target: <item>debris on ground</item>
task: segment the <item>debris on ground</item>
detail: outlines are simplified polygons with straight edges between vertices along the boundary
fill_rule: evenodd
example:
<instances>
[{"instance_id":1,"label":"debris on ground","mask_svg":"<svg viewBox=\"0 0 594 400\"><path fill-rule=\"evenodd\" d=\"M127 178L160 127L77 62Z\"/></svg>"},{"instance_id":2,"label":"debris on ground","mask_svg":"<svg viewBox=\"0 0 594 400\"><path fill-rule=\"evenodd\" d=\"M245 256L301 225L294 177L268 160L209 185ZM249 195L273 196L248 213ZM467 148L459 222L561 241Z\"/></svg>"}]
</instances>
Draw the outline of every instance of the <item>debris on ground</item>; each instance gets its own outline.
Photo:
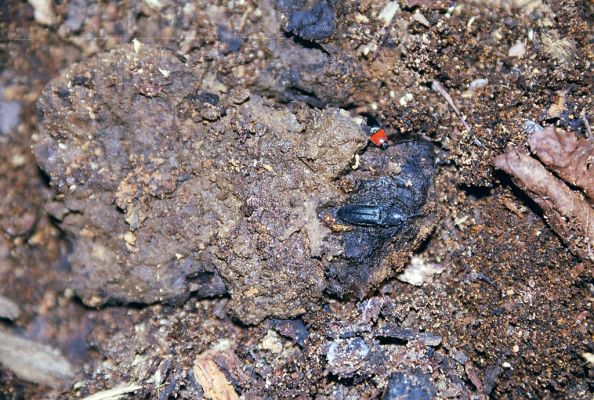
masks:
<instances>
[{"instance_id":1,"label":"debris on ground","mask_svg":"<svg viewBox=\"0 0 594 400\"><path fill-rule=\"evenodd\" d=\"M511 175L516 179L518 183L543 210L551 227L564 239L570 249L584 261L594 262L594 208L590 202L582 196L580 192L573 190L572 185L584 190L592 200L594 175L589 167L594 157L594 147L588 139L578 140L574 134L551 127L535 131L528 140L531 151L542 161L539 161L517 148L512 149L495 159L495 166ZM550 168L562 178L564 183L545 167Z\"/></svg>"},{"instance_id":2,"label":"debris on ground","mask_svg":"<svg viewBox=\"0 0 594 400\"><path fill-rule=\"evenodd\" d=\"M59 21L53 10L52 2L48 0L29 0L29 3L33 6L34 10L34 16L35 20L41 24L50 26L55 24Z\"/></svg>"},{"instance_id":3,"label":"debris on ground","mask_svg":"<svg viewBox=\"0 0 594 400\"><path fill-rule=\"evenodd\" d=\"M218 354L211 352L206 352L197 357L193 367L193 372L197 382L201 387L204 392L204 398L211 400L234 400L239 398L233 387L232 383L227 378L227 371L221 369L215 360Z\"/></svg>"},{"instance_id":4,"label":"debris on ground","mask_svg":"<svg viewBox=\"0 0 594 400\"><path fill-rule=\"evenodd\" d=\"M66 358L55 348L28 340L17 335L0 329L0 364L12 371L23 380L56 388L62 387L63 388L71 384L76 371Z\"/></svg>"},{"instance_id":5,"label":"debris on ground","mask_svg":"<svg viewBox=\"0 0 594 400\"><path fill-rule=\"evenodd\" d=\"M13 129L17 128L20 122L21 104L16 101L8 101L3 98L0 98L0 134L6 134L10 133Z\"/></svg>"},{"instance_id":6,"label":"debris on ground","mask_svg":"<svg viewBox=\"0 0 594 400\"><path fill-rule=\"evenodd\" d=\"M291 13L286 27L286 31L291 32L305 40L319 40L328 38L336 31L336 11L334 7L333 0L318 0L309 10L296 10Z\"/></svg>"},{"instance_id":7,"label":"debris on ground","mask_svg":"<svg viewBox=\"0 0 594 400\"><path fill-rule=\"evenodd\" d=\"M120 399L123 395L132 393L141 389L141 386L133 384L131 385L124 385L111 389L95 393L95 394L86 397L82 400L115 400Z\"/></svg>"},{"instance_id":8,"label":"debris on ground","mask_svg":"<svg viewBox=\"0 0 594 400\"><path fill-rule=\"evenodd\" d=\"M548 127L535 132L529 137L528 142L531 152L537 156L543 164L571 185L583 189L590 200L594 201L594 170L591 166L594 159L594 141L587 139L577 137L574 133L553 127Z\"/></svg>"},{"instance_id":9,"label":"debris on ground","mask_svg":"<svg viewBox=\"0 0 594 400\"><path fill-rule=\"evenodd\" d=\"M421 286L424 282L431 281L433 275L443 272L444 267L438 264L426 262L422 257L414 256L403 272L403 273L398 276L398 279L416 286Z\"/></svg>"},{"instance_id":10,"label":"debris on ground","mask_svg":"<svg viewBox=\"0 0 594 400\"><path fill-rule=\"evenodd\" d=\"M420 372L412 371L394 373L391 377L382 398L384 400L429 400L435 398L436 391L433 384L427 375Z\"/></svg>"}]
</instances>

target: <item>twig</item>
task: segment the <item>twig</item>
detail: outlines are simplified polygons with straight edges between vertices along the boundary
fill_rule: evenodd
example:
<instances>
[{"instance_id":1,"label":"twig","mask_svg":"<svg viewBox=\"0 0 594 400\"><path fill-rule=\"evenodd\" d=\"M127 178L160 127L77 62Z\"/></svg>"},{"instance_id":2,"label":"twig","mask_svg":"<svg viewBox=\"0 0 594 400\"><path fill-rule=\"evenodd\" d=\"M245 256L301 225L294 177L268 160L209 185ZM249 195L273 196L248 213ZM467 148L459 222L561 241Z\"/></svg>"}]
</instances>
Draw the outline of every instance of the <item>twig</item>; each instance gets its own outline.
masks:
<instances>
[{"instance_id":1,"label":"twig","mask_svg":"<svg viewBox=\"0 0 594 400\"><path fill-rule=\"evenodd\" d=\"M451 97L447 92L442 83L436 80L432 81L432 89L436 91L443 96L459 118L460 118L466 129L470 132L472 131L471 127L466 121L463 115L457 107Z\"/></svg>"},{"instance_id":2,"label":"twig","mask_svg":"<svg viewBox=\"0 0 594 400\"><path fill-rule=\"evenodd\" d=\"M251 2L250 0L250 2L244 13L241 18L239 26L238 31L240 34L242 32L244 28L248 18L251 13L252 13L253 9Z\"/></svg>"},{"instance_id":3,"label":"twig","mask_svg":"<svg viewBox=\"0 0 594 400\"><path fill-rule=\"evenodd\" d=\"M590 140L594 139L594 138L592 135L592 131L588 120L586 116L583 117L584 124L586 128L588 135L588 139Z\"/></svg>"},{"instance_id":4,"label":"twig","mask_svg":"<svg viewBox=\"0 0 594 400\"><path fill-rule=\"evenodd\" d=\"M371 61L375 61L379 54L380 50L387 39L394 22L394 18L396 14L400 9L398 2L388 1L384 8L380 14L379 17L384 23L383 33L382 34L380 40L377 45L377 47L372 57L371 56Z\"/></svg>"},{"instance_id":5,"label":"twig","mask_svg":"<svg viewBox=\"0 0 594 400\"><path fill-rule=\"evenodd\" d=\"M99 392L84 398L83 400L105 400L118 399L124 394L133 392L142 388L142 387L136 384L132 384L132 385L116 388L111 389Z\"/></svg>"}]
</instances>

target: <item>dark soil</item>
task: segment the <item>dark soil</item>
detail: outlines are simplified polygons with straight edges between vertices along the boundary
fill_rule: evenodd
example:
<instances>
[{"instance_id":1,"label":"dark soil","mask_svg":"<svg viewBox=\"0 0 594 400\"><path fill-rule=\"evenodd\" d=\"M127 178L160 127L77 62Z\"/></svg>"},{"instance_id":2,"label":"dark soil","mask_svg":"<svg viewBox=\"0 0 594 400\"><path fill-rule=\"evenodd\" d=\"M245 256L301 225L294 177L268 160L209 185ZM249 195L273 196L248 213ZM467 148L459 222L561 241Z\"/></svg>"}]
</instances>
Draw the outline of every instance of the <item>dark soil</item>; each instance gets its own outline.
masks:
<instances>
[{"instance_id":1,"label":"dark soil","mask_svg":"<svg viewBox=\"0 0 594 400\"><path fill-rule=\"evenodd\" d=\"M594 7L592 1L402 1L268 0L178 2L170 0L97 4L86 0L57 1L43 14L42 2L3 2L0 26L0 363L0 399L82 398L104 390L128 386L127 398L339 398L429 399L434 398L590 398L593 389L592 262L552 229L543 211L508 175L493 168L493 159L512 146L521 148L528 142L525 121L562 128L584 140L592 140L592 26ZM69 361L74 373L40 378L32 372L52 368L33 352L28 374L9 362L3 334L46 345ZM387 130L390 147L384 151L367 140L375 120ZM17 315L3 314L3 298L18 306ZM441 84L459 111L436 89Z\"/></svg>"}]
</instances>

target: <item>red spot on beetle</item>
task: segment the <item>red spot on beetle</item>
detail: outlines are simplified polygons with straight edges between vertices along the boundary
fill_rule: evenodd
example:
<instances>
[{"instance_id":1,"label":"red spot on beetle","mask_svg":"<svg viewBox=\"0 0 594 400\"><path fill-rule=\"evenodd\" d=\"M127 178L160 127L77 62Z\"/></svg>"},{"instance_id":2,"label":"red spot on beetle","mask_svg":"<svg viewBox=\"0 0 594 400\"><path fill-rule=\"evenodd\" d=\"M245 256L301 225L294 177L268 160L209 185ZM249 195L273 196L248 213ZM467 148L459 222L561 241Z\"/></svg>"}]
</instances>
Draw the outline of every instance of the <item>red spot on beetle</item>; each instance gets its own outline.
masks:
<instances>
[{"instance_id":1,"label":"red spot on beetle","mask_svg":"<svg viewBox=\"0 0 594 400\"><path fill-rule=\"evenodd\" d=\"M369 139L373 144L385 150L388 146L388 138L386 133L384 129L382 128L374 128L371 132Z\"/></svg>"}]
</instances>

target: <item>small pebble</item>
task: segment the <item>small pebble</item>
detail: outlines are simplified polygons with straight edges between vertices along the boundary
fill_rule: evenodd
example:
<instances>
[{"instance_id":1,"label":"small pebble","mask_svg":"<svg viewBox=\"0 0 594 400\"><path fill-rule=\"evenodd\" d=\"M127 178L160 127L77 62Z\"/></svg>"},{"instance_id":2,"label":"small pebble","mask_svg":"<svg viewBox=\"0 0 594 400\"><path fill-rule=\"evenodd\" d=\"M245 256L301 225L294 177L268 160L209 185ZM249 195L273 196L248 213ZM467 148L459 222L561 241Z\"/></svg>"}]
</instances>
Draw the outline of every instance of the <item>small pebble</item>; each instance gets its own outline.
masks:
<instances>
[{"instance_id":1,"label":"small pebble","mask_svg":"<svg viewBox=\"0 0 594 400\"><path fill-rule=\"evenodd\" d=\"M509 49L508 54L509 57L522 58L525 54L526 50L526 46L525 42L519 40Z\"/></svg>"},{"instance_id":2,"label":"small pebble","mask_svg":"<svg viewBox=\"0 0 594 400\"><path fill-rule=\"evenodd\" d=\"M20 310L17 304L11 300L4 296L0 295L0 318L5 318L11 320L18 318L20 314Z\"/></svg>"},{"instance_id":3,"label":"small pebble","mask_svg":"<svg viewBox=\"0 0 594 400\"><path fill-rule=\"evenodd\" d=\"M5 101L0 98L0 133L7 134L19 125L20 121L21 104L16 101Z\"/></svg>"}]
</instances>

